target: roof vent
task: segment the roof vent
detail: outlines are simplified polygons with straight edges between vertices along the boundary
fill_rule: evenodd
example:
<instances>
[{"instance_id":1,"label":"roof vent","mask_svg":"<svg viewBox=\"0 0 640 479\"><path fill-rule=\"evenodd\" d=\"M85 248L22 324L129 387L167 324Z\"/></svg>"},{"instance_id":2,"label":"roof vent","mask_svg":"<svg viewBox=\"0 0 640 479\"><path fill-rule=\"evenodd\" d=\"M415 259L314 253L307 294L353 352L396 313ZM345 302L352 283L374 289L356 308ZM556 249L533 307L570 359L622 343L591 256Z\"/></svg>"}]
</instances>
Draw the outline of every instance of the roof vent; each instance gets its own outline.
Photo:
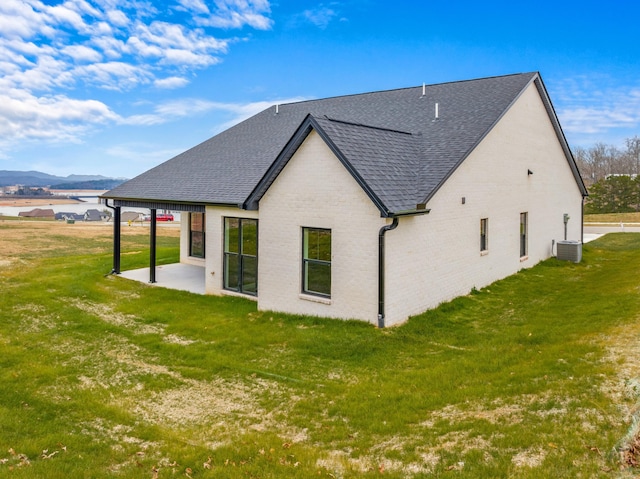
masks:
<instances>
[{"instance_id":1,"label":"roof vent","mask_svg":"<svg viewBox=\"0 0 640 479\"><path fill-rule=\"evenodd\" d=\"M439 118L439 103L436 102L435 105L434 120L432 121L437 121Z\"/></svg>"}]
</instances>

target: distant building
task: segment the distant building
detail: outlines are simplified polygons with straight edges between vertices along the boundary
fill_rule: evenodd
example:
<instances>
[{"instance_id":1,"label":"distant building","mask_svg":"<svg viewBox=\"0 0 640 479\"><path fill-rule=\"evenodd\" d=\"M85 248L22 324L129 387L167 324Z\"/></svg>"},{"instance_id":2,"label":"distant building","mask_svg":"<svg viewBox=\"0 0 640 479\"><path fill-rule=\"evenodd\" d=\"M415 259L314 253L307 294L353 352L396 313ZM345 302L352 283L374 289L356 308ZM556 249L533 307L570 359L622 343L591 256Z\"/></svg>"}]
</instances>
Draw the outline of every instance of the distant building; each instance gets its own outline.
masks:
<instances>
[{"instance_id":1,"label":"distant building","mask_svg":"<svg viewBox=\"0 0 640 479\"><path fill-rule=\"evenodd\" d=\"M53 209L44 209L36 208L32 210L25 212L19 212L18 216L23 217L37 218L46 219L55 219L55 213Z\"/></svg>"},{"instance_id":2,"label":"distant building","mask_svg":"<svg viewBox=\"0 0 640 479\"><path fill-rule=\"evenodd\" d=\"M109 215L96 209L88 209L84 215L84 220L87 221L105 221L109 219Z\"/></svg>"},{"instance_id":3,"label":"distant building","mask_svg":"<svg viewBox=\"0 0 640 479\"><path fill-rule=\"evenodd\" d=\"M85 214L81 214L70 212L60 212L55 214L55 219L58 220L65 220L84 221L85 216L83 215Z\"/></svg>"}]
</instances>

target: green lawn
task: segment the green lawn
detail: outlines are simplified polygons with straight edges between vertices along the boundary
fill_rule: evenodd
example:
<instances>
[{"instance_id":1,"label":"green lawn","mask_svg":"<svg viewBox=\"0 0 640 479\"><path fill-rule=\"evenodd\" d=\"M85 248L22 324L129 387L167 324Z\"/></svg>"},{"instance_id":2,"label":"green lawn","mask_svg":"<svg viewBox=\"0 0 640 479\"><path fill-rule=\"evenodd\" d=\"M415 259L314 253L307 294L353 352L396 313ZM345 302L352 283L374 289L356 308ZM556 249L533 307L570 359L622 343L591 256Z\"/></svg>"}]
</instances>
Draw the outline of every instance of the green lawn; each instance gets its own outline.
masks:
<instances>
[{"instance_id":1,"label":"green lawn","mask_svg":"<svg viewBox=\"0 0 640 479\"><path fill-rule=\"evenodd\" d=\"M632 477L634 471L622 469L619 452L630 430L640 391L640 234L615 234L585 245L581 264L551 260L409 320L400 327L381 329L359 322L329 320L256 311L255 302L237 298L206 297L148 286L105 274L111 270L110 229L80 238L43 225L19 222L0 222L0 478L140 478L421 477L489 478ZM148 241L141 228L123 235L122 269L148 265ZM178 237L159 238L159 263L178 259ZM23 238L14 252L7 238Z\"/></svg>"}]
</instances>

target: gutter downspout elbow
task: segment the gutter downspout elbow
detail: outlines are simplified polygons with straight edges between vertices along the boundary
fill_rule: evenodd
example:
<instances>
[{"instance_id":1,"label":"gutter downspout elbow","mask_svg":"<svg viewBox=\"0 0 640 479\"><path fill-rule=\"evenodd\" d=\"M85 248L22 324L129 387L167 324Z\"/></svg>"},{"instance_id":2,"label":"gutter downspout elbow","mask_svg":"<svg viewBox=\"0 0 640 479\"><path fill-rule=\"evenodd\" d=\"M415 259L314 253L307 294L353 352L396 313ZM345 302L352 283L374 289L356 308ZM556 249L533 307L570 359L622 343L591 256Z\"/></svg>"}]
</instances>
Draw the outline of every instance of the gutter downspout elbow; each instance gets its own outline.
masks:
<instances>
[{"instance_id":1,"label":"gutter downspout elbow","mask_svg":"<svg viewBox=\"0 0 640 479\"><path fill-rule=\"evenodd\" d=\"M385 233L398 227L399 218L395 215L391 224L383 226L379 231L378 238L378 258L379 262L378 275L378 328L385 328Z\"/></svg>"}]
</instances>

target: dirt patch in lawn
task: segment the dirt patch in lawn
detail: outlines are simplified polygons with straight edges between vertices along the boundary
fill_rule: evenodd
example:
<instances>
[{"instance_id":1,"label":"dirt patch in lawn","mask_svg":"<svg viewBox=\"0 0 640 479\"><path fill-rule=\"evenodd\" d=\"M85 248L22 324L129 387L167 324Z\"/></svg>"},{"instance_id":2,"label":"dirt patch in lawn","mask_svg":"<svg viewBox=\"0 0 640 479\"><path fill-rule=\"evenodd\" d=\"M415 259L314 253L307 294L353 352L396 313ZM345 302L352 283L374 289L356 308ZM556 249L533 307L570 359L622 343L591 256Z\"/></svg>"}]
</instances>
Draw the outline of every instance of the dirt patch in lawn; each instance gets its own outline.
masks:
<instances>
[{"instance_id":1,"label":"dirt patch in lawn","mask_svg":"<svg viewBox=\"0 0 640 479\"><path fill-rule=\"evenodd\" d=\"M637 320L611 332L611 334L603 339L608 345L608 356L604 359L617 367L618 374L615 379L603 382L602 391L612 398L613 402L620 407L620 420L630 425L628 432L621 440L617 447L622 465L631 468L640 468L640 316Z\"/></svg>"}]
</instances>

